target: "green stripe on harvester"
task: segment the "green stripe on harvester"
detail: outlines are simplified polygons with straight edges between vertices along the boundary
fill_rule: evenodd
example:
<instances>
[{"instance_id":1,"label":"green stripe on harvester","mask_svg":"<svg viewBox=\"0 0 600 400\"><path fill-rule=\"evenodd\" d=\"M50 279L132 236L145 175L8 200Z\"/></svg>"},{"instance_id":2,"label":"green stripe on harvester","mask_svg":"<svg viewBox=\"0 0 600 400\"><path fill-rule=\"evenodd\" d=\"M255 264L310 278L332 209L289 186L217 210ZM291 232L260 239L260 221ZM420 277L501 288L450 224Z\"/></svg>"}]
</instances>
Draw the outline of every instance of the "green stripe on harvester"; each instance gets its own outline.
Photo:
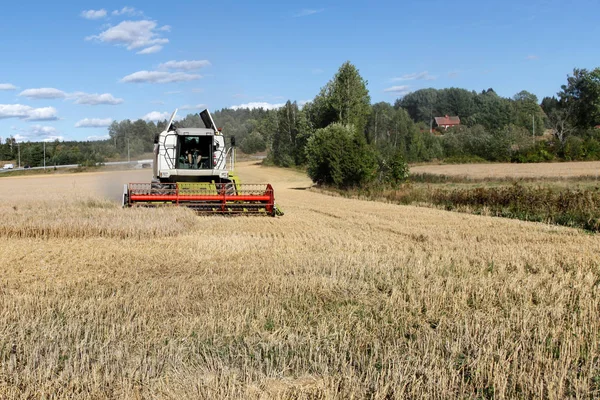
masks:
<instances>
[{"instance_id":1,"label":"green stripe on harvester","mask_svg":"<svg viewBox=\"0 0 600 400\"><path fill-rule=\"evenodd\" d=\"M191 195L204 195L202 194L210 195L214 195L218 194L214 181L212 182L179 182L178 186L180 194Z\"/></svg>"}]
</instances>

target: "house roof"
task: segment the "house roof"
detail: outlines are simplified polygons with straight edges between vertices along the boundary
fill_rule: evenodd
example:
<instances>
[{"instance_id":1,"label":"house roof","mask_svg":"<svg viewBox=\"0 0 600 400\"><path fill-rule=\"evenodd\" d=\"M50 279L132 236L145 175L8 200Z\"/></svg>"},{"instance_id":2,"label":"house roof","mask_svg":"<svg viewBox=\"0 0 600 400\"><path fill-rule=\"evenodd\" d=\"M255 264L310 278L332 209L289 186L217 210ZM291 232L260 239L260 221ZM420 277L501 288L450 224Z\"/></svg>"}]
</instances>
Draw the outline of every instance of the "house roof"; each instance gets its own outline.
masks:
<instances>
[{"instance_id":1,"label":"house roof","mask_svg":"<svg viewBox=\"0 0 600 400\"><path fill-rule=\"evenodd\" d=\"M446 115L445 117L435 117L435 122L438 126L451 125L460 125L460 119L458 116L454 117L450 117Z\"/></svg>"},{"instance_id":2,"label":"house roof","mask_svg":"<svg viewBox=\"0 0 600 400\"><path fill-rule=\"evenodd\" d=\"M443 117L435 117L435 121L438 126L443 126L450 125L448 126L456 125L460 125L460 118L457 116L449 116L447 115Z\"/></svg>"}]
</instances>

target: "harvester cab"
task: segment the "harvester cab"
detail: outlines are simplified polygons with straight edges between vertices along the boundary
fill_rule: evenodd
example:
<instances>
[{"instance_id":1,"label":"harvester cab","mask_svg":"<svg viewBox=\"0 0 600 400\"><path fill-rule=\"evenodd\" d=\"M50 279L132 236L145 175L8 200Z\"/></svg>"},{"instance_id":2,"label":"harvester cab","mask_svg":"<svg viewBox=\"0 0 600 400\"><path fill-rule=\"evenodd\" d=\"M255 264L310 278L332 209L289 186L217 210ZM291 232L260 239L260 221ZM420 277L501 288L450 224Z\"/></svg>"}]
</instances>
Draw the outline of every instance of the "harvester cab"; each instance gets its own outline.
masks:
<instances>
[{"instance_id":1,"label":"harvester cab","mask_svg":"<svg viewBox=\"0 0 600 400\"><path fill-rule=\"evenodd\" d=\"M171 116L164 131L157 135L154 142L153 175L151 183L131 183L125 186L123 196L123 206L140 205L144 206L177 205L190 207L201 213L221 213L230 214L239 213L276 215L278 212L274 202L273 187L269 184L241 184L233 169L235 161L235 146L226 147L225 139L220 129L217 128L209 111L204 109L199 115L205 128L190 128L178 127L175 122L176 109ZM234 138L230 142L235 143Z\"/></svg>"}]
</instances>

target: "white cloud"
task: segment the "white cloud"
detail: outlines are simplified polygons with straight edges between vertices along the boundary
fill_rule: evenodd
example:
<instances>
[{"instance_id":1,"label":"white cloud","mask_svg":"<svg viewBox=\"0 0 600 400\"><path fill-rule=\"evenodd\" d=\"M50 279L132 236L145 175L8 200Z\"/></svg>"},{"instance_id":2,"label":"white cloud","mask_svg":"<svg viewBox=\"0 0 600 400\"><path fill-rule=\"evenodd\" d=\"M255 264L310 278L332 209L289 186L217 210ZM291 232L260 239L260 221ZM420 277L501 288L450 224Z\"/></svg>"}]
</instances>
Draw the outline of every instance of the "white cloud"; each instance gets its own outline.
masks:
<instances>
[{"instance_id":1,"label":"white cloud","mask_svg":"<svg viewBox=\"0 0 600 400\"><path fill-rule=\"evenodd\" d=\"M526 60L538 60L539 58L539 56L535 55L528 55L526 58Z\"/></svg>"},{"instance_id":2,"label":"white cloud","mask_svg":"<svg viewBox=\"0 0 600 400\"><path fill-rule=\"evenodd\" d=\"M182 93L182 91L167 91L163 93L166 95L171 95L178 94Z\"/></svg>"},{"instance_id":3,"label":"white cloud","mask_svg":"<svg viewBox=\"0 0 600 400\"><path fill-rule=\"evenodd\" d=\"M99 19L104 17L107 15L107 11L105 9L102 9L98 10L86 10L81 12L80 16L86 19L94 20L95 19Z\"/></svg>"},{"instance_id":4,"label":"white cloud","mask_svg":"<svg viewBox=\"0 0 600 400\"><path fill-rule=\"evenodd\" d=\"M77 93L70 94L69 97L75 98L75 104L92 105L115 105L123 103L125 101L121 98L115 98L112 94L108 93L100 94L90 94L82 92L75 92Z\"/></svg>"},{"instance_id":5,"label":"white cloud","mask_svg":"<svg viewBox=\"0 0 600 400\"><path fill-rule=\"evenodd\" d=\"M294 16L297 17L303 17L312 15L320 13L326 10L322 8L320 9L303 9L298 13Z\"/></svg>"},{"instance_id":6,"label":"white cloud","mask_svg":"<svg viewBox=\"0 0 600 400\"><path fill-rule=\"evenodd\" d=\"M164 105L165 103L164 101L156 100L152 101L149 103L160 105Z\"/></svg>"},{"instance_id":7,"label":"white cloud","mask_svg":"<svg viewBox=\"0 0 600 400\"><path fill-rule=\"evenodd\" d=\"M208 60L195 60L187 61L189 60L179 61L172 60L165 63L159 64L159 69L170 69L183 70L187 71L199 69L205 67L212 65Z\"/></svg>"},{"instance_id":8,"label":"white cloud","mask_svg":"<svg viewBox=\"0 0 600 400\"><path fill-rule=\"evenodd\" d=\"M65 139L65 137L60 135L50 135L43 139L42 138L42 142L53 142L57 140L60 141L64 141Z\"/></svg>"},{"instance_id":9,"label":"white cloud","mask_svg":"<svg viewBox=\"0 0 600 400\"><path fill-rule=\"evenodd\" d=\"M31 121L44 121L57 120L58 118L56 115L57 110L52 107L45 107L43 108L37 108L30 111L26 120Z\"/></svg>"},{"instance_id":10,"label":"white cloud","mask_svg":"<svg viewBox=\"0 0 600 400\"><path fill-rule=\"evenodd\" d=\"M192 110L205 109L207 105L203 104L198 104L196 105L185 105L180 107L179 109L182 110Z\"/></svg>"},{"instance_id":11,"label":"white cloud","mask_svg":"<svg viewBox=\"0 0 600 400\"><path fill-rule=\"evenodd\" d=\"M17 135L12 136L15 140L17 142L21 143L29 140L29 137L19 134L15 134Z\"/></svg>"},{"instance_id":12,"label":"white cloud","mask_svg":"<svg viewBox=\"0 0 600 400\"><path fill-rule=\"evenodd\" d=\"M392 93L400 95L405 95L411 92L410 87L411 86L404 85L400 85L402 86L394 86L384 89L384 92Z\"/></svg>"},{"instance_id":13,"label":"white cloud","mask_svg":"<svg viewBox=\"0 0 600 400\"><path fill-rule=\"evenodd\" d=\"M152 121L161 121L169 119L171 116L171 112L166 112L152 111L141 117L141 119L142 119L149 122ZM178 115L174 118L177 122L185 117L181 115Z\"/></svg>"},{"instance_id":14,"label":"white cloud","mask_svg":"<svg viewBox=\"0 0 600 400\"><path fill-rule=\"evenodd\" d=\"M392 78L392 82L402 81L419 80L428 80L428 81L437 79L437 76L431 76L427 71L423 71L423 72L407 74L400 77L394 78Z\"/></svg>"},{"instance_id":15,"label":"white cloud","mask_svg":"<svg viewBox=\"0 0 600 400\"><path fill-rule=\"evenodd\" d=\"M316 74L321 74L325 71L322 69L318 68L314 68L311 70L312 74L318 75Z\"/></svg>"},{"instance_id":16,"label":"white cloud","mask_svg":"<svg viewBox=\"0 0 600 400\"><path fill-rule=\"evenodd\" d=\"M273 104L265 102L251 102L249 103L233 106L229 107L234 110L243 109L256 109L261 108L267 110L278 109L284 106L286 104L280 103L282 104Z\"/></svg>"},{"instance_id":17,"label":"white cloud","mask_svg":"<svg viewBox=\"0 0 600 400\"><path fill-rule=\"evenodd\" d=\"M91 141L100 141L110 139L110 135L106 134L108 135L97 135L87 136L86 140Z\"/></svg>"},{"instance_id":18,"label":"white cloud","mask_svg":"<svg viewBox=\"0 0 600 400\"><path fill-rule=\"evenodd\" d=\"M139 21L124 21L115 26L111 27L97 35L88 36L85 40L96 40L125 47L129 50L133 50L143 48L147 49L153 46L167 44L169 40L160 36L156 21L146 20Z\"/></svg>"},{"instance_id":19,"label":"white cloud","mask_svg":"<svg viewBox=\"0 0 600 400\"><path fill-rule=\"evenodd\" d=\"M19 104L0 104L0 119L15 118L30 121L46 121L58 119L56 115L56 109L52 107L36 108Z\"/></svg>"},{"instance_id":20,"label":"white cloud","mask_svg":"<svg viewBox=\"0 0 600 400\"><path fill-rule=\"evenodd\" d=\"M169 118L171 114L168 112L163 112L153 111L140 118L146 121L162 121Z\"/></svg>"},{"instance_id":21,"label":"white cloud","mask_svg":"<svg viewBox=\"0 0 600 400\"><path fill-rule=\"evenodd\" d=\"M63 98L74 99L76 104L96 105L105 104L114 105L123 103L125 101L120 98L115 98L111 93L97 94L92 94L81 92L67 93L58 89L52 88L37 88L33 89L26 89L18 95L32 99L52 99Z\"/></svg>"},{"instance_id":22,"label":"white cloud","mask_svg":"<svg viewBox=\"0 0 600 400\"><path fill-rule=\"evenodd\" d=\"M54 88L37 88L33 89L27 89L22 92L18 95L32 99L52 99L63 98L67 97L67 93L58 89Z\"/></svg>"},{"instance_id":23,"label":"white cloud","mask_svg":"<svg viewBox=\"0 0 600 400\"><path fill-rule=\"evenodd\" d=\"M203 93L204 91L204 89L202 88L193 88L191 89L192 93Z\"/></svg>"},{"instance_id":24,"label":"white cloud","mask_svg":"<svg viewBox=\"0 0 600 400\"><path fill-rule=\"evenodd\" d=\"M19 134L15 135L18 141L24 141L29 140L33 137L35 141L39 141L40 139L43 141L52 141L56 138L62 138L62 136L57 136L59 132L58 133L57 129L51 126L44 126L36 124L37 125L33 125L26 129L21 128L11 127L14 130L19 132Z\"/></svg>"},{"instance_id":25,"label":"white cloud","mask_svg":"<svg viewBox=\"0 0 600 400\"><path fill-rule=\"evenodd\" d=\"M136 52L136 54L151 54L159 52L164 47L161 45L155 45L143 49L140 51Z\"/></svg>"},{"instance_id":26,"label":"white cloud","mask_svg":"<svg viewBox=\"0 0 600 400\"><path fill-rule=\"evenodd\" d=\"M157 29L160 31L169 32L171 31L171 26L169 25L165 25Z\"/></svg>"},{"instance_id":27,"label":"white cloud","mask_svg":"<svg viewBox=\"0 0 600 400\"><path fill-rule=\"evenodd\" d=\"M139 71L132 74L128 75L121 79L121 82L128 83L164 83L183 82L201 79L201 75L178 72L173 73L161 71Z\"/></svg>"},{"instance_id":28,"label":"white cloud","mask_svg":"<svg viewBox=\"0 0 600 400\"><path fill-rule=\"evenodd\" d=\"M84 118L76 123L75 126L77 128L90 128L107 127L113 122L112 118L99 119L101 118Z\"/></svg>"},{"instance_id":29,"label":"white cloud","mask_svg":"<svg viewBox=\"0 0 600 400\"><path fill-rule=\"evenodd\" d=\"M56 134L57 132L56 128L50 126L34 125L33 124L28 131L31 135L38 136L43 136Z\"/></svg>"},{"instance_id":30,"label":"white cloud","mask_svg":"<svg viewBox=\"0 0 600 400\"><path fill-rule=\"evenodd\" d=\"M16 90L17 88L16 86L11 84L5 83L4 84L0 84L0 91Z\"/></svg>"},{"instance_id":31,"label":"white cloud","mask_svg":"<svg viewBox=\"0 0 600 400\"><path fill-rule=\"evenodd\" d=\"M139 11L132 7L124 7L120 10L115 10L110 13L114 16L126 15L133 16L138 16L143 15L143 12Z\"/></svg>"}]
</instances>

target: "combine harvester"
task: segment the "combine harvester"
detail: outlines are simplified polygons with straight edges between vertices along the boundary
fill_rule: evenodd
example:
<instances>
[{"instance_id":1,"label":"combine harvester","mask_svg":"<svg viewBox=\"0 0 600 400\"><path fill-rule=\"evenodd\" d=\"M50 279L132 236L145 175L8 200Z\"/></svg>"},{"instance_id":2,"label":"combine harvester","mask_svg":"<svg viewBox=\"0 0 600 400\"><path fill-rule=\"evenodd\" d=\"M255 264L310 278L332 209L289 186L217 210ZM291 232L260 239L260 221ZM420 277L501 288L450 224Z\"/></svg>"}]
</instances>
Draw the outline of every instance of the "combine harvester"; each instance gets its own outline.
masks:
<instances>
[{"instance_id":1,"label":"combine harvester","mask_svg":"<svg viewBox=\"0 0 600 400\"><path fill-rule=\"evenodd\" d=\"M206 128L177 128L173 123L177 110L172 115L165 130L156 137L154 145L153 176L151 183L129 183L124 186L123 207L142 206L183 206L191 208L201 214L253 214L274 216L282 214L275 204L273 187L269 184L241 184L238 177L233 172L235 157L235 139L231 138L231 147L227 150L223 135L216 126L208 110L204 110L199 114ZM228 169L226 160L231 160Z\"/></svg>"}]
</instances>

